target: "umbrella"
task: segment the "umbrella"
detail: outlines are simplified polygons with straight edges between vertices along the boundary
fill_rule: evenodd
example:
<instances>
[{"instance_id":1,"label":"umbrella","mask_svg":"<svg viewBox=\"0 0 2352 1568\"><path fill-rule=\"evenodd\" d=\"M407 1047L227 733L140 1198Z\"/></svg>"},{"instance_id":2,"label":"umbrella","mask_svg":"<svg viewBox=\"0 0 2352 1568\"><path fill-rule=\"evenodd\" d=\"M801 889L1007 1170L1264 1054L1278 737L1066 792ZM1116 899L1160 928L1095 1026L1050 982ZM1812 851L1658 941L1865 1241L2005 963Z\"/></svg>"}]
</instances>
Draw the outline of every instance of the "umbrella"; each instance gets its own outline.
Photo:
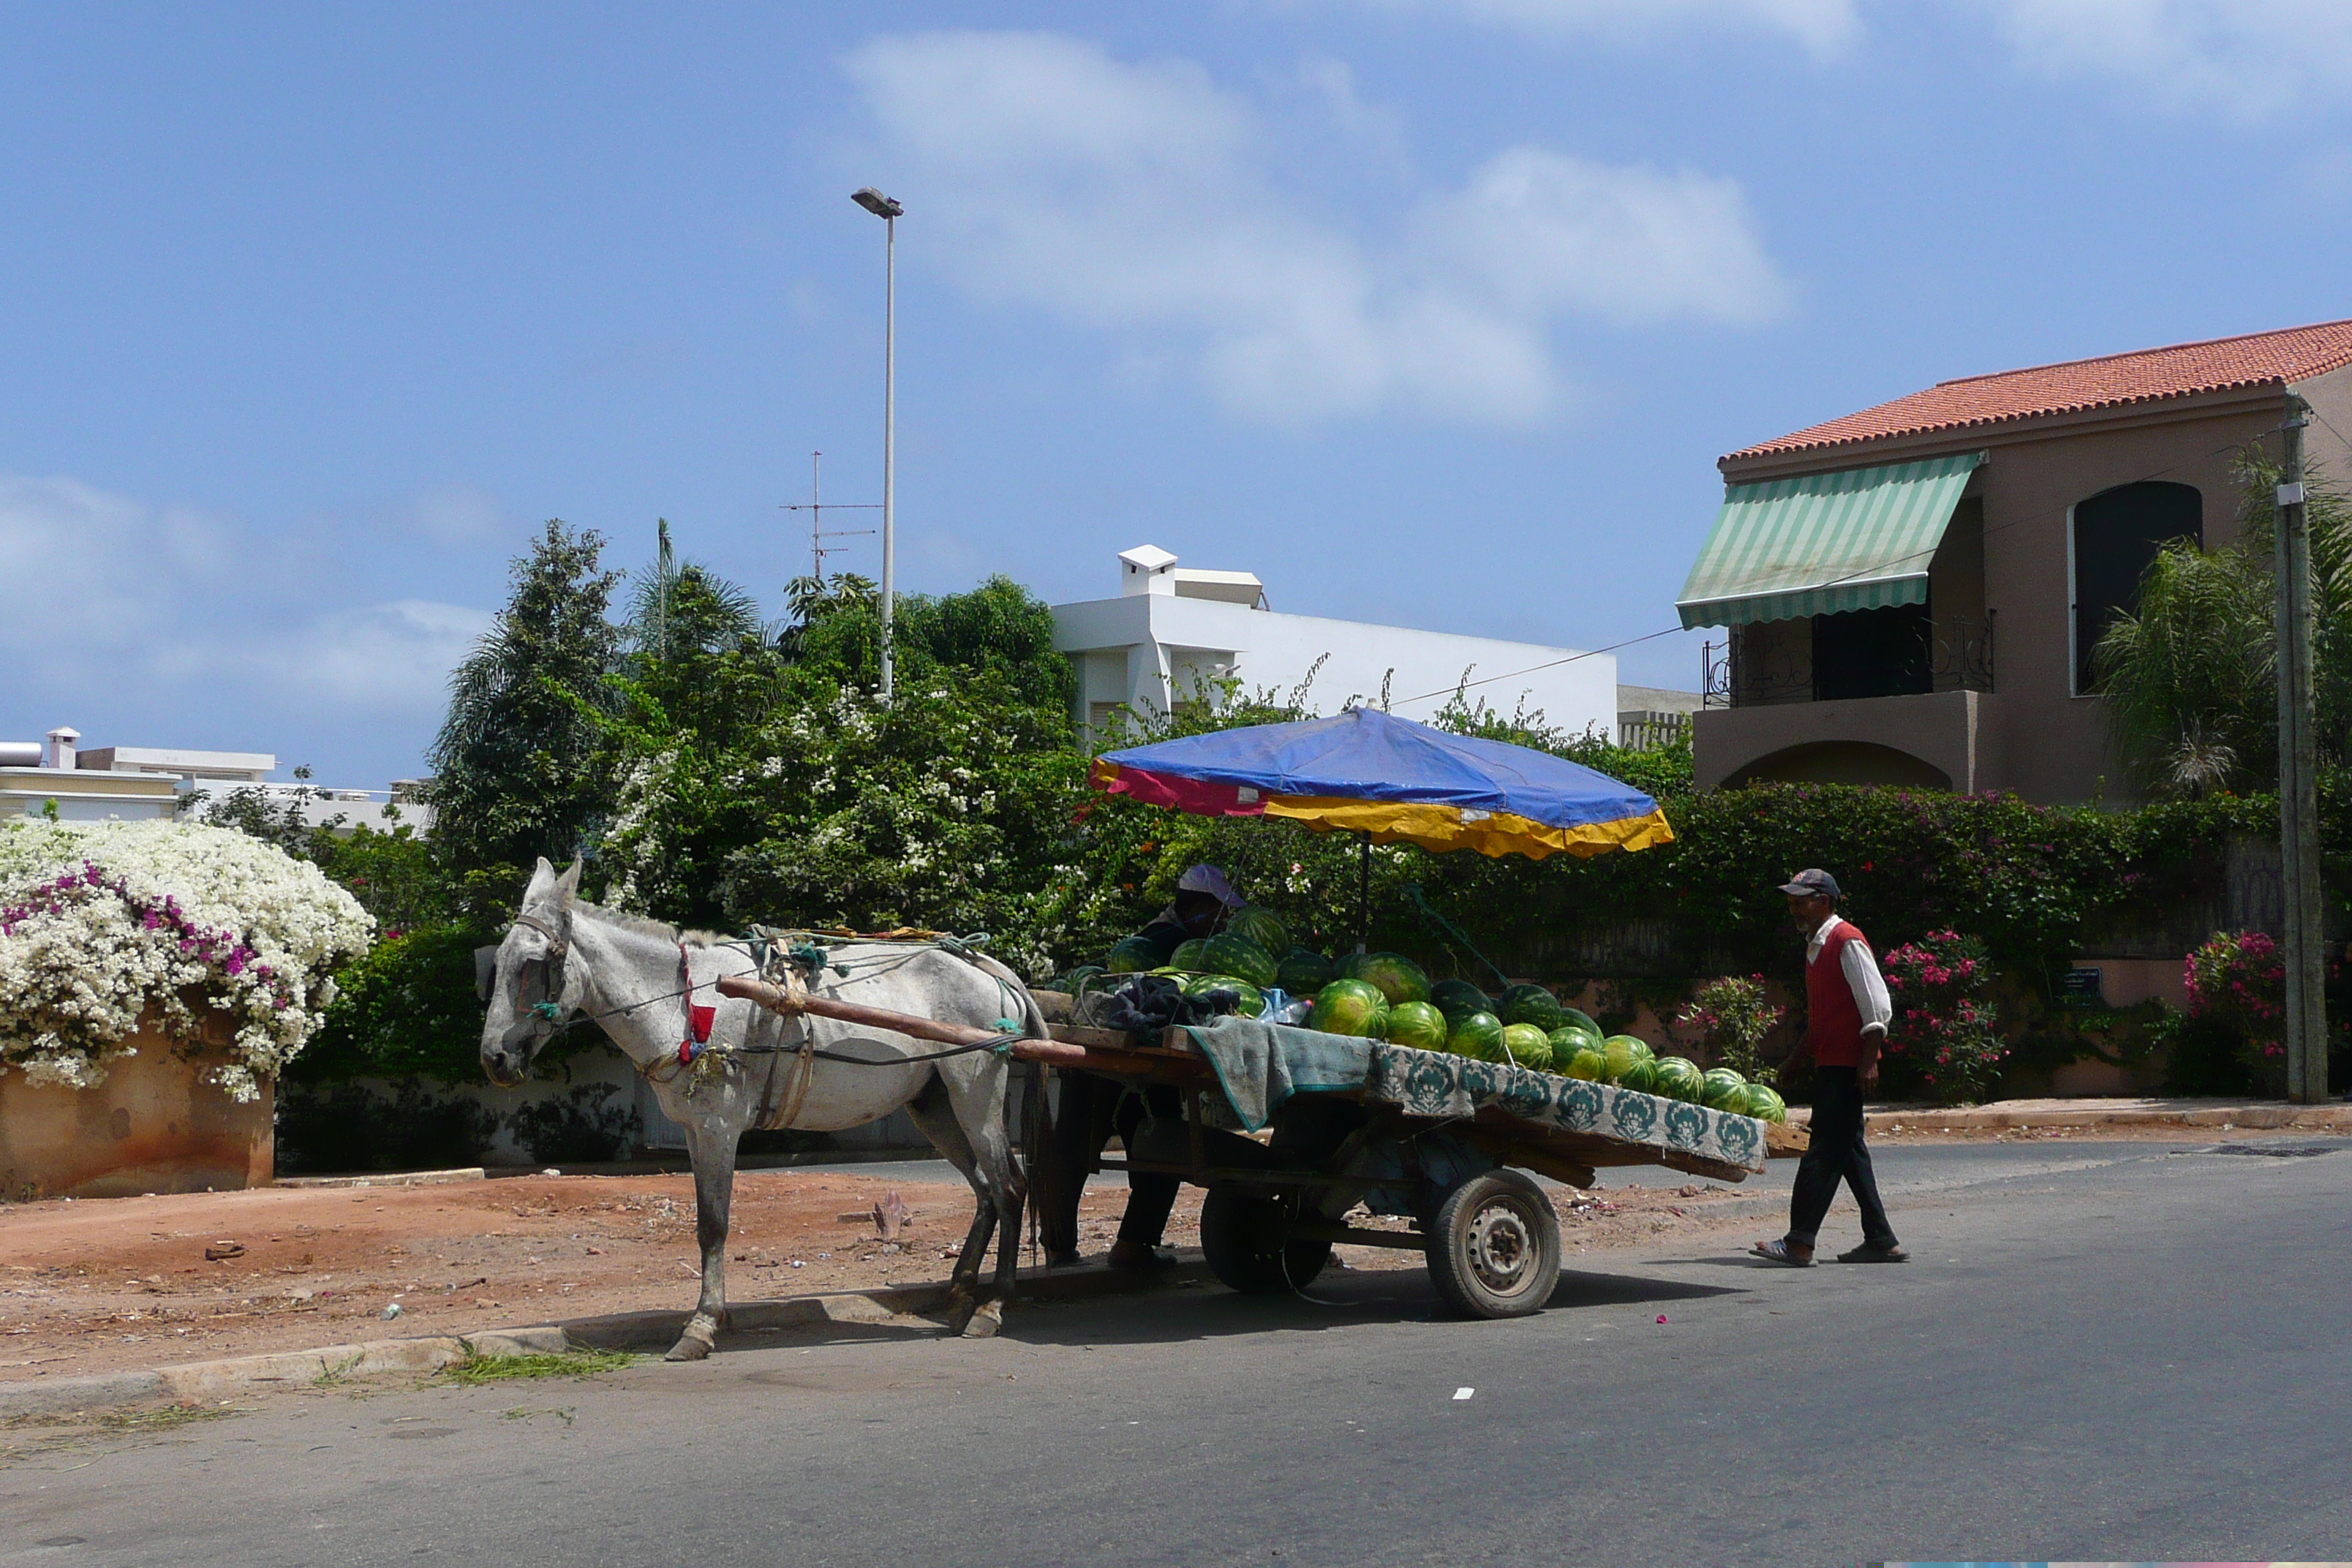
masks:
<instances>
[{"instance_id":1,"label":"umbrella","mask_svg":"<svg viewBox=\"0 0 2352 1568\"><path fill-rule=\"evenodd\" d=\"M1492 856L1517 853L1540 859L1559 852L1585 858L1612 849L1640 849L1672 841L1673 832L1654 799L1593 769L1532 749L1445 731L1360 707L1323 719L1234 729L1106 752L1096 760L1091 781L1097 789L1199 816L1273 816L1299 821L1315 831L1354 830L1369 844L1406 841L1438 852L1469 847Z\"/></svg>"}]
</instances>

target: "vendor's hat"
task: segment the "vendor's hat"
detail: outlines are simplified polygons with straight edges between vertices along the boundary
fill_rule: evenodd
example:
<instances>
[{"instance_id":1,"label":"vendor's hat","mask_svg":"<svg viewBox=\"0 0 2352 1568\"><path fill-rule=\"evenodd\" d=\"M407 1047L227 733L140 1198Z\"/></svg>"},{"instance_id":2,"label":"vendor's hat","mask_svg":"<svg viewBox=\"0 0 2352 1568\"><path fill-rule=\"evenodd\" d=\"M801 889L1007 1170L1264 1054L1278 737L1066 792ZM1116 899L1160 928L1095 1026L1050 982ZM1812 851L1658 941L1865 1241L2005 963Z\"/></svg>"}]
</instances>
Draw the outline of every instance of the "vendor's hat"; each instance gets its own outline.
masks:
<instances>
[{"instance_id":1,"label":"vendor's hat","mask_svg":"<svg viewBox=\"0 0 2352 1568\"><path fill-rule=\"evenodd\" d=\"M1228 909L1240 907L1244 901L1234 889L1221 868L1213 865L1200 864L1189 868L1179 877L1177 890L1206 894L1214 897Z\"/></svg>"},{"instance_id":2,"label":"vendor's hat","mask_svg":"<svg viewBox=\"0 0 2352 1568\"><path fill-rule=\"evenodd\" d=\"M1782 884L1779 890L1792 897L1822 896L1836 900L1841 895L1841 889L1835 879L1826 870L1815 868L1800 870L1788 884Z\"/></svg>"}]
</instances>

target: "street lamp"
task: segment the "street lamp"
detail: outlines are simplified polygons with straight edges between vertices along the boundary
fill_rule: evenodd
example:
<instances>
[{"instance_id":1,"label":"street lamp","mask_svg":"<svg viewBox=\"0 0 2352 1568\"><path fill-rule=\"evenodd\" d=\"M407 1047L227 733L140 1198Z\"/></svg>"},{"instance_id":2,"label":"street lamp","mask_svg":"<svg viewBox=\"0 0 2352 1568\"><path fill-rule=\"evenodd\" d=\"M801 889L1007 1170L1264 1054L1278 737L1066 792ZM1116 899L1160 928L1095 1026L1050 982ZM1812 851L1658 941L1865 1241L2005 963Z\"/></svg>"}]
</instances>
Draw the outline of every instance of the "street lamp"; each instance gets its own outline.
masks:
<instances>
[{"instance_id":1,"label":"street lamp","mask_svg":"<svg viewBox=\"0 0 2352 1568\"><path fill-rule=\"evenodd\" d=\"M868 185L851 194L854 202L886 222L886 356L882 544L880 674L880 698L887 705L893 695L892 635L895 591L894 468L895 411L895 220L904 213L903 205Z\"/></svg>"}]
</instances>

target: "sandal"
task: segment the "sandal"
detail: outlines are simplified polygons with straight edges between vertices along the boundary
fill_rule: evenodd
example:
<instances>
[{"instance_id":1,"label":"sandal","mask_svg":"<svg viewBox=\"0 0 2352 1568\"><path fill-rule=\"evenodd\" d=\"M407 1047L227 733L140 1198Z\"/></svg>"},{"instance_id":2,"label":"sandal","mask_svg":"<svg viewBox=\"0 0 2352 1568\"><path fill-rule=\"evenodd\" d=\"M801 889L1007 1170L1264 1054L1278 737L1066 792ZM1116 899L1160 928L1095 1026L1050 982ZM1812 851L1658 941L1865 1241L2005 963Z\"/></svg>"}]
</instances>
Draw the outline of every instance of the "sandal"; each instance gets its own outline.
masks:
<instances>
[{"instance_id":1,"label":"sandal","mask_svg":"<svg viewBox=\"0 0 2352 1568\"><path fill-rule=\"evenodd\" d=\"M1768 1261L1796 1268L1811 1267L1814 1260L1810 1254L1798 1254L1786 1240L1773 1240L1757 1244L1750 1248L1751 1254Z\"/></svg>"},{"instance_id":2,"label":"sandal","mask_svg":"<svg viewBox=\"0 0 2352 1568\"><path fill-rule=\"evenodd\" d=\"M1866 1243L1862 1246L1840 1255L1837 1260L1843 1263L1897 1263L1908 1260L1910 1255L1898 1244L1884 1247Z\"/></svg>"}]
</instances>

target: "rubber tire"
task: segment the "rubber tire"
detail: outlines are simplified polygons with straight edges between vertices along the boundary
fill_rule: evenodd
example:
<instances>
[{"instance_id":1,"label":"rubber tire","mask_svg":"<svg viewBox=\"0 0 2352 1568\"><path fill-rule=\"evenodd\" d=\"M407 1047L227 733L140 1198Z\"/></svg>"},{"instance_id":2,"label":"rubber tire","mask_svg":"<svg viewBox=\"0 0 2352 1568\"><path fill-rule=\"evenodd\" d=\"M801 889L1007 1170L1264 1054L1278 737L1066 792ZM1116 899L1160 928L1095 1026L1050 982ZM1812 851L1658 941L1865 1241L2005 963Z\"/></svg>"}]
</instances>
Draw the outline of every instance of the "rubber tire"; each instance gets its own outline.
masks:
<instances>
[{"instance_id":1,"label":"rubber tire","mask_svg":"<svg viewBox=\"0 0 2352 1568\"><path fill-rule=\"evenodd\" d=\"M1329 1241L1283 1240L1286 1220L1282 1205L1274 1198L1226 1184L1210 1187L1203 1198L1200 1225L1202 1248L1210 1269L1222 1283L1243 1295L1281 1295L1309 1284L1327 1266L1332 1249Z\"/></svg>"},{"instance_id":2,"label":"rubber tire","mask_svg":"<svg viewBox=\"0 0 2352 1568\"><path fill-rule=\"evenodd\" d=\"M1515 1170L1498 1169L1470 1178L1445 1195L1430 1220L1426 1253L1432 1283L1447 1304L1465 1314L1486 1320L1533 1315L1547 1304L1557 1284L1562 1253L1557 1214L1544 1190L1532 1179ZM1501 1278L1493 1260L1482 1268L1475 1252L1480 1218L1490 1215L1503 1219L1522 1247L1525 1261Z\"/></svg>"}]
</instances>

